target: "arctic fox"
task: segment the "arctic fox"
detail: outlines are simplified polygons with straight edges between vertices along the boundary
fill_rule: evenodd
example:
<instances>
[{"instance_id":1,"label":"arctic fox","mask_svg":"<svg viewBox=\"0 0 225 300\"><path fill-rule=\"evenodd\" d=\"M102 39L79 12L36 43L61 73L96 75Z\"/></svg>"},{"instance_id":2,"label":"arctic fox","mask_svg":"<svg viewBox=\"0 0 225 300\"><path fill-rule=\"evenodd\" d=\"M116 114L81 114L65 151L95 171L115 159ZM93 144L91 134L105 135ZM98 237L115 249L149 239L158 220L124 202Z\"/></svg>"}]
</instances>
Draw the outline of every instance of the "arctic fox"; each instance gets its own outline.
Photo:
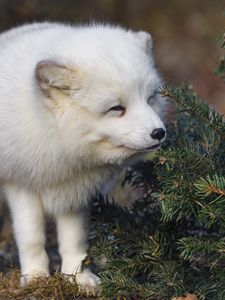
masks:
<instances>
[{"instance_id":1,"label":"arctic fox","mask_svg":"<svg viewBox=\"0 0 225 300\"><path fill-rule=\"evenodd\" d=\"M163 101L158 93L161 82L153 61L151 36L145 32L135 32L116 26L106 25L73 26L55 23L36 23L12 29L0 35L0 181L3 186L11 212L15 237L18 248L22 274L21 283L25 284L36 276L49 274L47 253L45 252L44 213L52 214L56 220L60 254L62 258L61 272L67 274L76 274L77 281L83 288L91 290L96 288L100 279L89 270L81 271L81 264L86 255L86 220L82 211L89 199L104 183L110 176L115 166L121 165L142 153L157 149L164 140L166 132L163 122Z\"/></svg>"}]
</instances>

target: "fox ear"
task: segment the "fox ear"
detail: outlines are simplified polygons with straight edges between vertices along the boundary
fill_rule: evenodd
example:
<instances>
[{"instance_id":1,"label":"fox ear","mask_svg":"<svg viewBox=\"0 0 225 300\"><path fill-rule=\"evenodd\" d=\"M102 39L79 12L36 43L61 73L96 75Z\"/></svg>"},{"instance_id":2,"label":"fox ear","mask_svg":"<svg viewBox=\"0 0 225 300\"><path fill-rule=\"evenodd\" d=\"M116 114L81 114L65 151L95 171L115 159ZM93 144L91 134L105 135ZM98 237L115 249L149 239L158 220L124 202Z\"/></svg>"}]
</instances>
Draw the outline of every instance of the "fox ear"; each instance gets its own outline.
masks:
<instances>
[{"instance_id":1,"label":"fox ear","mask_svg":"<svg viewBox=\"0 0 225 300\"><path fill-rule=\"evenodd\" d=\"M40 61L36 66L35 71L35 75L38 83L40 87L45 94L49 96L51 93L51 89L56 89L66 94L70 94L71 87L75 80L76 75L76 71L74 70L69 69L66 67L55 62L45 60L47 61Z\"/></svg>"},{"instance_id":2,"label":"fox ear","mask_svg":"<svg viewBox=\"0 0 225 300\"><path fill-rule=\"evenodd\" d=\"M152 50L153 44L152 38L150 34L144 31L140 31L136 33L136 35L144 48L146 53L148 53Z\"/></svg>"}]
</instances>

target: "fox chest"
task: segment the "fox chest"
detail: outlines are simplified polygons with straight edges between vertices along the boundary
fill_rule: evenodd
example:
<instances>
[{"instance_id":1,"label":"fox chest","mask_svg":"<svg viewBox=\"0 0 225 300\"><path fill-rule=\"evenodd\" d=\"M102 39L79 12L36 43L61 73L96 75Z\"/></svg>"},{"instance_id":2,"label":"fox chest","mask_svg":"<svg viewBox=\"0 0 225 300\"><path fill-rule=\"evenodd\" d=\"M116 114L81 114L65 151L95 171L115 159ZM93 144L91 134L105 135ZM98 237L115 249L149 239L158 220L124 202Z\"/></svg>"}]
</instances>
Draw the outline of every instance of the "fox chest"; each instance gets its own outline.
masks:
<instances>
[{"instance_id":1,"label":"fox chest","mask_svg":"<svg viewBox=\"0 0 225 300\"><path fill-rule=\"evenodd\" d=\"M103 186L109 175L108 171L101 171L99 172L90 172L86 174L81 174L72 180L59 184L55 186L43 189L40 193L44 208L47 213L54 215L65 212L69 212L80 208L87 204L91 197L95 195L97 191L101 190Z\"/></svg>"}]
</instances>

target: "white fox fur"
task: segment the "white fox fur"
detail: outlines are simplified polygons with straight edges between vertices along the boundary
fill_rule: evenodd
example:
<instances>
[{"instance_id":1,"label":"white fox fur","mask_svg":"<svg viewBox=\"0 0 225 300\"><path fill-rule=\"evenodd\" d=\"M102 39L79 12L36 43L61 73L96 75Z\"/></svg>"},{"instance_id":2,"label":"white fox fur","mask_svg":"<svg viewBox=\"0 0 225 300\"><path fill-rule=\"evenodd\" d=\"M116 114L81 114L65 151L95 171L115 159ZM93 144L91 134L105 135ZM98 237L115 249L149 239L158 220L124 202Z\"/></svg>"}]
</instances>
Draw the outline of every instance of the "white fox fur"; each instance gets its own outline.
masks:
<instances>
[{"instance_id":1,"label":"white fox fur","mask_svg":"<svg viewBox=\"0 0 225 300\"><path fill-rule=\"evenodd\" d=\"M0 35L0 179L4 188L12 214L15 236L18 245L23 284L37 275L48 274L48 259L44 249L45 240L44 231L44 212L54 215L57 224L60 253L62 257L62 272L68 274L78 272L77 279L80 284L88 289L96 288L98 278L88 270L80 273L80 265L86 254L86 239L85 228L86 222L83 216L82 209L90 197L109 178L114 167L121 164L143 152L150 151L164 140L164 136L158 140L150 136L155 128L164 129L162 118L164 104L157 91L161 84L161 80L155 68L151 50L152 46L151 36L144 32L134 32L108 25L94 25L77 27L53 23L35 23L16 28Z\"/></svg>"}]
</instances>

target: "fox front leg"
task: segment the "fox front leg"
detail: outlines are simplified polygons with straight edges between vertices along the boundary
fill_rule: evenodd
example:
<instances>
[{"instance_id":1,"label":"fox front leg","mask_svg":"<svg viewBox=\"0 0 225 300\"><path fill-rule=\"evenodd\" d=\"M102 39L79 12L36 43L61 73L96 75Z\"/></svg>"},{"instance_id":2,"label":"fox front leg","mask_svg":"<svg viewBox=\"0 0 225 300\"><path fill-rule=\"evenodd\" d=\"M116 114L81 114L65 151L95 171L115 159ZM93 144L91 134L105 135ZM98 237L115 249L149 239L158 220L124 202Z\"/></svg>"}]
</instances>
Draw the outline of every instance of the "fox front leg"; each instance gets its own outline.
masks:
<instances>
[{"instance_id":1,"label":"fox front leg","mask_svg":"<svg viewBox=\"0 0 225 300\"><path fill-rule=\"evenodd\" d=\"M85 290L88 293L93 293L97 290L100 279L95 275L88 269L82 271L81 268L82 262L87 255L87 233L88 221L87 214L83 211L76 211L78 212L64 213L56 216L58 234L59 248L60 254L62 258L62 265L61 272L67 275L71 274L75 275L76 280L81 289Z\"/></svg>"},{"instance_id":2,"label":"fox front leg","mask_svg":"<svg viewBox=\"0 0 225 300\"><path fill-rule=\"evenodd\" d=\"M45 251L45 242L44 219L44 214L42 202L40 198L37 194L22 188L12 185L7 185L5 188L7 199L11 212L13 224L14 234L18 249L21 268L21 284L22 286L31 281L36 277L49 275L48 263L49 264L47 255Z\"/></svg>"}]
</instances>

